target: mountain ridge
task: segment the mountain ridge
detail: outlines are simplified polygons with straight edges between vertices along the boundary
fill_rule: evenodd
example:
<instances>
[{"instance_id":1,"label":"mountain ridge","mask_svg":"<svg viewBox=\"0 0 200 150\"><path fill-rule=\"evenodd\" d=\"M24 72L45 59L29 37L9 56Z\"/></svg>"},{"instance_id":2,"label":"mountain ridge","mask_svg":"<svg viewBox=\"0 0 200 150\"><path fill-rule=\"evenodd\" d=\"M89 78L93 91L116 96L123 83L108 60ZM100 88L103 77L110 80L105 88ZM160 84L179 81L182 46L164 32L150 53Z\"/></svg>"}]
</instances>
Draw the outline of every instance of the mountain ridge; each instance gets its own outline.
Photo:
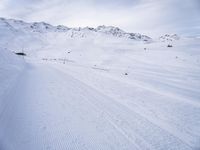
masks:
<instances>
[{"instance_id":1,"label":"mountain ridge","mask_svg":"<svg viewBox=\"0 0 200 150\"><path fill-rule=\"evenodd\" d=\"M60 25L54 26L45 22L32 22L28 23L24 21L20 20L12 19L8 19L0 17L0 26L2 26L3 25L11 30L16 31L35 32L45 33L46 32L66 32L64 33L70 32L72 33L71 37L74 37L73 33L79 33L83 32L83 34L78 34L81 38L86 37L87 34L92 33L94 34L99 33L105 35L109 35L114 37L123 38L134 40L141 41L149 42L152 41L152 38L146 35L145 35L138 33L132 33L126 32L118 27L101 25L95 28L91 27L84 27L70 28L66 26L62 25Z\"/></svg>"}]
</instances>

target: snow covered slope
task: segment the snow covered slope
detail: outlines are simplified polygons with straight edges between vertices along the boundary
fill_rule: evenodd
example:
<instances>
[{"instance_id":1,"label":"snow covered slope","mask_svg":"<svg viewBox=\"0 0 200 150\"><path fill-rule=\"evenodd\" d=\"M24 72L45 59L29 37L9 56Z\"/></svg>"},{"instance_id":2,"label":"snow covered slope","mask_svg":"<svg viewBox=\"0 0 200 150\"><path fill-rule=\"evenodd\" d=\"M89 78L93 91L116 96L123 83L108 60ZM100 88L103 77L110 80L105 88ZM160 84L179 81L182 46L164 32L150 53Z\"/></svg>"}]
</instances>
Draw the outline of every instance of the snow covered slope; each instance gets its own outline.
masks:
<instances>
[{"instance_id":1,"label":"snow covered slope","mask_svg":"<svg viewBox=\"0 0 200 150\"><path fill-rule=\"evenodd\" d=\"M54 26L44 23L26 23L22 21L1 19L0 26L0 71L0 150L63 150L67 149L94 150L162 150L195 150L200 149L200 53L200 38L189 38L166 34L157 40L153 40L146 36L127 33L118 28L101 26L95 28L81 28L73 29L63 26ZM23 52L27 54L25 60L12 52ZM173 47L168 47L169 43Z\"/></svg>"}]
</instances>

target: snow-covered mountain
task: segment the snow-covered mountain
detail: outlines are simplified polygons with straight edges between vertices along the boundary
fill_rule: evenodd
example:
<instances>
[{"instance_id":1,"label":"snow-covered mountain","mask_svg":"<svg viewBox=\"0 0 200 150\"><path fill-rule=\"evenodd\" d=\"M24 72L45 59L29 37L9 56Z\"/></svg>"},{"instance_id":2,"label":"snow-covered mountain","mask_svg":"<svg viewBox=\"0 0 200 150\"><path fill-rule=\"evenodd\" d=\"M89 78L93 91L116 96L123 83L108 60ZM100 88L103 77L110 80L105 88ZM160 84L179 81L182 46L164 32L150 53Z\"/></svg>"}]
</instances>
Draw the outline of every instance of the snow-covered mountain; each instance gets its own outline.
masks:
<instances>
[{"instance_id":1,"label":"snow-covered mountain","mask_svg":"<svg viewBox=\"0 0 200 150\"><path fill-rule=\"evenodd\" d=\"M162 36L159 38L160 41L165 42L171 42L177 40L181 39L180 38L177 34L166 34Z\"/></svg>"},{"instance_id":2,"label":"snow-covered mountain","mask_svg":"<svg viewBox=\"0 0 200 150\"><path fill-rule=\"evenodd\" d=\"M96 28L87 27L83 28L69 28L65 26L60 25L56 26L53 26L47 23L43 22L26 23L26 22L19 20L10 19L0 18L0 28L5 28L3 29L9 30L15 32L23 32L28 33L35 32L42 33L57 32L61 32L66 33L67 36L73 38L85 38L93 36L97 36L101 34L101 35L106 36L104 35L122 38L132 39L134 40L150 42L152 39L149 37L148 36L137 33L128 33L122 30L117 27L109 26L99 26Z\"/></svg>"}]
</instances>

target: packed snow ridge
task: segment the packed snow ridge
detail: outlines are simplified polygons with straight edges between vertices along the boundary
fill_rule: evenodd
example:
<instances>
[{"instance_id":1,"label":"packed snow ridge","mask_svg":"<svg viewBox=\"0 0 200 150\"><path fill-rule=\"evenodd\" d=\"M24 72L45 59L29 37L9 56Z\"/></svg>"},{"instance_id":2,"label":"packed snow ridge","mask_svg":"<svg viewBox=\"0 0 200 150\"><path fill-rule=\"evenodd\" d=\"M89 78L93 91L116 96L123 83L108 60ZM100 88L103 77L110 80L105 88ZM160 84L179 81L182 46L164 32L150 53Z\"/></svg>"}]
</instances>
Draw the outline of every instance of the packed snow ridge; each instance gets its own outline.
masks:
<instances>
[{"instance_id":1,"label":"packed snow ridge","mask_svg":"<svg viewBox=\"0 0 200 150\"><path fill-rule=\"evenodd\" d=\"M42 33L47 32L61 32L70 33L69 36L74 37L80 37L85 38L85 37L97 34L104 34L116 37L133 39L135 40L148 41L146 42L153 40L149 37L138 33L128 33L124 31L117 27L109 26L99 26L96 28L87 27L83 28L69 28L63 25L53 26L47 23L43 22L26 23L26 22L19 20L10 19L0 18L0 24L1 26L4 25L4 27L17 32L17 31L32 32L38 32Z\"/></svg>"}]
</instances>

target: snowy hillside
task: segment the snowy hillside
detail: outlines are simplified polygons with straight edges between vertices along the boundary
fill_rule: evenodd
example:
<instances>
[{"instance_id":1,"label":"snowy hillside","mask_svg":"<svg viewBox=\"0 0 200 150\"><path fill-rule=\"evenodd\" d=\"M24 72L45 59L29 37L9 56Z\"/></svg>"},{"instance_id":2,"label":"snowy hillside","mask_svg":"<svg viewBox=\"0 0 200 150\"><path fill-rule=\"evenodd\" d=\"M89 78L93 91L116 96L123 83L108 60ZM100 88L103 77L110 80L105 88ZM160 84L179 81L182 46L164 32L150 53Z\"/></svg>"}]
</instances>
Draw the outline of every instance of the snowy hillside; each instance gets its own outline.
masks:
<instances>
[{"instance_id":1,"label":"snowy hillside","mask_svg":"<svg viewBox=\"0 0 200 150\"><path fill-rule=\"evenodd\" d=\"M96 28L69 28L61 25L55 26L45 23L26 23L22 21L0 18L0 122L0 150L76 150L156 150L195 150L200 149L200 47L200 38L183 37L175 34L167 34L155 39L137 33L128 33L116 27L100 26ZM23 57L14 53L22 52L27 55Z\"/></svg>"}]
</instances>

